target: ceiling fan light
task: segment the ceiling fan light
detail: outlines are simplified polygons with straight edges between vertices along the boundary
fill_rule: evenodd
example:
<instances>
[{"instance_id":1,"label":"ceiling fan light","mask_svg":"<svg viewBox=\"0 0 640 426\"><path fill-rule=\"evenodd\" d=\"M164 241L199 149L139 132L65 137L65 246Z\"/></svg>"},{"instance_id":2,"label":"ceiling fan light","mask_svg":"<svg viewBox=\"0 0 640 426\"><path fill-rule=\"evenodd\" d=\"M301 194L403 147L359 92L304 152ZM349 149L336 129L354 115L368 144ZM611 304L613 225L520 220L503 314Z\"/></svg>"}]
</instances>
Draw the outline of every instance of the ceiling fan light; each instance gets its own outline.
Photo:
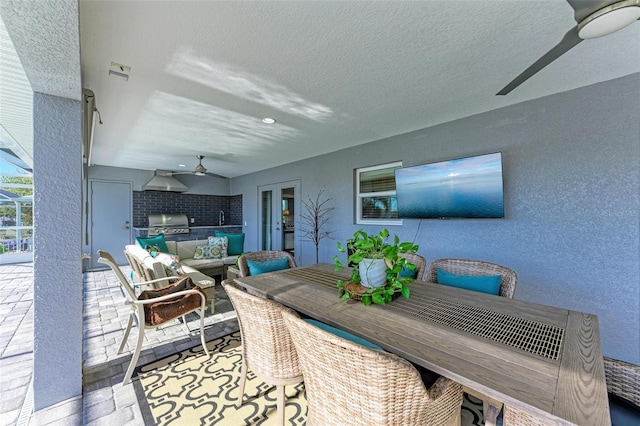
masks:
<instances>
[{"instance_id":1,"label":"ceiling fan light","mask_svg":"<svg viewBox=\"0 0 640 426\"><path fill-rule=\"evenodd\" d=\"M206 176L206 173L201 171L196 171L194 174L197 176Z\"/></svg>"},{"instance_id":2,"label":"ceiling fan light","mask_svg":"<svg viewBox=\"0 0 640 426\"><path fill-rule=\"evenodd\" d=\"M578 27L578 36L582 39L588 39L595 38L607 35L617 31L631 24L640 17L640 7L637 0L628 0L615 3L597 11L583 20Z\"/></svg>"}]
</instances>

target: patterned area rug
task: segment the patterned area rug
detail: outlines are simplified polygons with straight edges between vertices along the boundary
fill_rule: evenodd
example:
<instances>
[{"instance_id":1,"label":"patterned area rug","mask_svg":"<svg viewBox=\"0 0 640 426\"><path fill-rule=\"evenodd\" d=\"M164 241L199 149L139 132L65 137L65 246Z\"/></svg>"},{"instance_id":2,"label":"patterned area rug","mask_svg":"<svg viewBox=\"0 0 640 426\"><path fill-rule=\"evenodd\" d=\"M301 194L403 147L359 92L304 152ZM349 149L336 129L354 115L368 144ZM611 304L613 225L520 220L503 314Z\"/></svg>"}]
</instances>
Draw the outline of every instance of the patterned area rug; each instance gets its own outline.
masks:
<instances>
[{"instance_id":1,"label":"patterned area rug","mask_svg":"<svg viewBox=\"0 0 640 426\"><path fill-rule=\"evenodd\" d=\"M258 425L273 425L276 421L276 388L265 384L249 371L245 388L245 394L243 406L236 409L241 363L240 333L236 332L210 341L207 345L212 354L211 358L207 358L199 346L165 358L138 368L137 372L138 380L133 381L146 425L219 425L223 426ZM306 402L303 384L286 387L286 396L285 418L288 425L304 425L306 421ZM462 410L462 426L482 425L482 402L465 394Z\"/></svg>"}]
</instances>

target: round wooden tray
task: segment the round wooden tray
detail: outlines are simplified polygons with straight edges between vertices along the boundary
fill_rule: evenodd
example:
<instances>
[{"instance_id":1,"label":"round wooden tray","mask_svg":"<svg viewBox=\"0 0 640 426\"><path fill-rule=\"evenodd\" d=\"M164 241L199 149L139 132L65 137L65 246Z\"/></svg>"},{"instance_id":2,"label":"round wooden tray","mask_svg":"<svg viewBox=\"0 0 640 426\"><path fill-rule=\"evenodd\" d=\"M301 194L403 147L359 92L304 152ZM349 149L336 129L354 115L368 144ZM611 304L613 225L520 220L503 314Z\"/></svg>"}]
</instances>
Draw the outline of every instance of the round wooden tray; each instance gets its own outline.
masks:
<instances>
[{"instance_id":1,"label":"round wooden tray","mask_svg":"<svg viewBox=\"0 0 640 426\"><path fill-rule=\"evenodd\" d=\"M362 284L351 281L344 281L343 286L344 292L349 293L349 298L360 301L362 300L362 295L367 292L370 288L360 285ZM392 297L392 300L394 300L402 293L398 292L395 292Z\"/></svg>"},{"instance_id":2,"label":"round wooden tray","mask_svg":"<svg viewBox=\"0 0 640 426\"><path fill-rule=\"evenodd\" d=\"M350 298L357 300L362 300L362 295L369 289L363 286L359 283L351 281L344 281L343 287L346 293L348 293Z\"/></svg>"}]
</instances>

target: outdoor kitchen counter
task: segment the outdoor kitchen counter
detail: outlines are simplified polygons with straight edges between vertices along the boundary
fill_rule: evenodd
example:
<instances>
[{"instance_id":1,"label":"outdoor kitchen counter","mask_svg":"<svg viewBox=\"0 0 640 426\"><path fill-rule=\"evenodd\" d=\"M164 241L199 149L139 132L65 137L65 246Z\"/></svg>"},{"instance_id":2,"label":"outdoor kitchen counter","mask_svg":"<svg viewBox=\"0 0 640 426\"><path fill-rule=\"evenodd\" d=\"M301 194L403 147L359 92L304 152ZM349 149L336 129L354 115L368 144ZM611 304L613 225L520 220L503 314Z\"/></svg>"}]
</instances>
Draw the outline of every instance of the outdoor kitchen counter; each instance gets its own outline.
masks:
<instances>
[{"instance_id":1,"label":"outdoor kitchen counter","mask_svg":"<svg viewBox=\"0 0 640 426\"><path fill-rule=\"evenodd\" d=\"M230 233L238 232L242 232L242 225L224 225L220 226L210 225L206 225L202 226L189 226L189 234L165 235L166 240L179 241L201 239L206 238L210 235L213 235L214 230L223 230ZM147 237L149 228L147 227L133 227L134 237Z\"/></svg>"}]
</instances>

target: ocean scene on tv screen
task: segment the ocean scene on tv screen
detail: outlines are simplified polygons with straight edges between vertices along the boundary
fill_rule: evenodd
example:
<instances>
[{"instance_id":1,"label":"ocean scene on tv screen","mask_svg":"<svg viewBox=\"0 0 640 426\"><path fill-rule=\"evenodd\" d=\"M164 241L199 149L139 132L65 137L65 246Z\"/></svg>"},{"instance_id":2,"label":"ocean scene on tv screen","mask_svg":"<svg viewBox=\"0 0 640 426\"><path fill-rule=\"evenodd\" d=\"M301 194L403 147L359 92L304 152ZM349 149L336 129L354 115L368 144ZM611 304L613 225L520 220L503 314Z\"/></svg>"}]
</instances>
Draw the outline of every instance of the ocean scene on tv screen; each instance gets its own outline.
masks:
<instances>
[{"instance_id":1,"label":"ocean scene on tv screen","mask_svg":"<svg viewBox=\"0 0 640 426\"><path fill-rule=\"evenodd\" d=\"M504 218L503 187L501 153L483 155L399 169L396 170L396 191L399 217L404 218L439 218L443 217L474 218Z\"/></svg>"}]
</instances>

